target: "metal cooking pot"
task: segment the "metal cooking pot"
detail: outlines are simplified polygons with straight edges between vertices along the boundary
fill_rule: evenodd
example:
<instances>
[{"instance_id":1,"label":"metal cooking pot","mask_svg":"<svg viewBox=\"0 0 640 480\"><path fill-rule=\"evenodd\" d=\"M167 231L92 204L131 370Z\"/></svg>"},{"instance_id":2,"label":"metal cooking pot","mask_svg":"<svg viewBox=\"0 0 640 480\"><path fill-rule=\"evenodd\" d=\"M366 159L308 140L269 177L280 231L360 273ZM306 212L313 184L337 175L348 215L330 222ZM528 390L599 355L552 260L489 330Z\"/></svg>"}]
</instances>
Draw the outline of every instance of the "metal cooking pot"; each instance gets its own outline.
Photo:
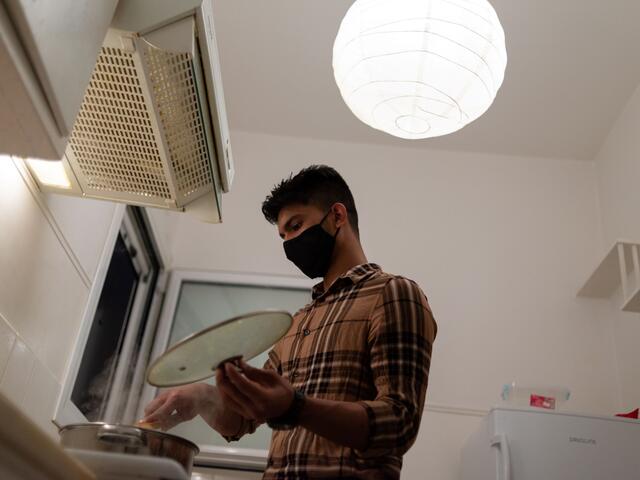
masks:
<instances>
[{"instance_id":1,"label":"metal cooking pot","mask_svg":"<svg viewBox=\"0 0 640 480\"><path fill-rule=\"evenodd\" d=\"M162 457L173 459L183 466L187 474L191 474L194 458L199 452L198 446L187 440L177 436L159 431L129 425L111 424L96 422L92 423L73 424L62 427L59 431L62 446L68 448L106 452L113 452Z\"/></svg>"}]
</instances>

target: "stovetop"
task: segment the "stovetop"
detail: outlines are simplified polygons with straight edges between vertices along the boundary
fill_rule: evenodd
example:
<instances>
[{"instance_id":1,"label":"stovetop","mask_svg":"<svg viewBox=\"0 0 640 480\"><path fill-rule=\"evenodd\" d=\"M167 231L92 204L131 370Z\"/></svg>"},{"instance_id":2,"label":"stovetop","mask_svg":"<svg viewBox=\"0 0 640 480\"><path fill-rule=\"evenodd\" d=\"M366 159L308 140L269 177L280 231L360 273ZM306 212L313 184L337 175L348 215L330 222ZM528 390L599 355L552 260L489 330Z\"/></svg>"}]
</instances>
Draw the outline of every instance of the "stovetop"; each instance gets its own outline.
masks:
<instances>
[{"instance_id":1,"label":"stovetop","mask_svg":"<svg viewBox=\"0 0 640 480\"><path fill-rule=\"evenodd\" d=\"M189 480L189 476L181 465L173 459L139 455L67 449L67 452L83 464L96 475L97 480Z\"/></svg>"}]
</instances>

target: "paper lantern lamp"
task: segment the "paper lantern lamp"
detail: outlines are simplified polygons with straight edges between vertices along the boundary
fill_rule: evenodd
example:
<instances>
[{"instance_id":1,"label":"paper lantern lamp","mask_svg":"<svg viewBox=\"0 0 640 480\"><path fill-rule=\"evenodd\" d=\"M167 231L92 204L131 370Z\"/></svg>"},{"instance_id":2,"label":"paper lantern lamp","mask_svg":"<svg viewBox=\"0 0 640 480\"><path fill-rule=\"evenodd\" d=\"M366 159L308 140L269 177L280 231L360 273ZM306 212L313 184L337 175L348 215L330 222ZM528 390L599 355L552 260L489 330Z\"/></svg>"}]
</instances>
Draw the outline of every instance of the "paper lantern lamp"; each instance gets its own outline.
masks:
<instances>
[{"instance_id":1,"label":"paper lantern lamp","mask_svg":"<svg viewBox=\"0 0 640 480\"><path fill-rule=\"evenodd\" d=\"M335 41L333 52L333 65L335 78L343 99L357 117L371 127L405 139L419 139L445 135L456 131L478 118L491 106L503 81L507 60L504 32L494 8L485 0L356 0L344 17Z\"/></svg>"}]
</instances>

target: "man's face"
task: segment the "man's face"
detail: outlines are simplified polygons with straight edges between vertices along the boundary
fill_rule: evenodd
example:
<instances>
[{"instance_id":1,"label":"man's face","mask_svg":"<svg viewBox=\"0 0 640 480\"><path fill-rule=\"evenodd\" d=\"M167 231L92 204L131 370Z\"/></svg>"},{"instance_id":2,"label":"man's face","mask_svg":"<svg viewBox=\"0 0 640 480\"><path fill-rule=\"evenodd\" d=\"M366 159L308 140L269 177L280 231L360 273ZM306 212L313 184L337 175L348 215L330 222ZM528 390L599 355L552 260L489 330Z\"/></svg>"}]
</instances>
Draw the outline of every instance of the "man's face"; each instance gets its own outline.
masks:
<instances>
[{"instance_id":1,"label":"man's face","mask_svg":"<svg viewBox=\"0 0 640 480\"><path fill-rule=\"evenodd\" d=\"M316 206L311 205L293 204L282 208L278 216L278 220L277 224L280 237L285 241L295 238L308 228L319 223L326 213Z\"/></svg>"}]
</instances>

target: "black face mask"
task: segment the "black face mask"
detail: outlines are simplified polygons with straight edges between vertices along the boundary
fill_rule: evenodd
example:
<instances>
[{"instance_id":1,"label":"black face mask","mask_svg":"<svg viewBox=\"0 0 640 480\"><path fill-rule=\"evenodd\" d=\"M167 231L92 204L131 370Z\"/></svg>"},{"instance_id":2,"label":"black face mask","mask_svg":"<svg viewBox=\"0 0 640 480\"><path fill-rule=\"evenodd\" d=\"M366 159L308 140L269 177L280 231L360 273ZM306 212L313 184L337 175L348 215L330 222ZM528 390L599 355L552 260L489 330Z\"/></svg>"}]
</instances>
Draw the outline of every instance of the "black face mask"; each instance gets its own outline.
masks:
<instances>
[{"instance_id":1,"label":"black face mask","mask_svg":"<svg viewBox=\"0 0 640 480\"><path fill-rule=\"evenodd\" d=\"M308 228L298 236L290 240L285 241L283 245L287 258L295 264L304 274L310 278L324 277L328 270L335 245L335 239L340 229L338 228L334 237L322 228L322 224L332 210L330 210L319 223Z\"/></svg>"}]
</instances>

